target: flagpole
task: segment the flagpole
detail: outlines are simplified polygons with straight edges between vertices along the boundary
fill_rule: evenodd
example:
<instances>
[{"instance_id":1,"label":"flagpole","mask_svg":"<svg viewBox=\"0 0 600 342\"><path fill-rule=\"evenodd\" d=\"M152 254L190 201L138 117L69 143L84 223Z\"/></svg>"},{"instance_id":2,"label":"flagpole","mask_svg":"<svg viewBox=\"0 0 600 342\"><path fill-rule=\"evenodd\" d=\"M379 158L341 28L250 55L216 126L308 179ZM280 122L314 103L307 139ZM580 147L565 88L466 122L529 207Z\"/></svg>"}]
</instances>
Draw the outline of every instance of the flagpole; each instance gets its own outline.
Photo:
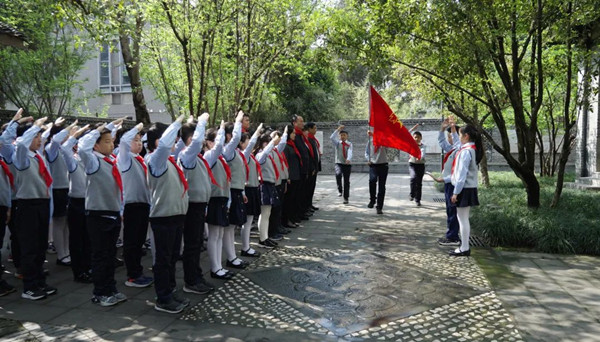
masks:
<instances>
[{"instance_id":1,"label":"flagpole","mask_svg":"<svg viewBox=\"0 0 600 342\"><path fill-rule=\"evenodd\" d=\"M369 131L371 130L371 126L369 124L371 121L371 114L372 116L371 109L371 85L369 85L367 91L368 89L368 123Z\"/></svg>"}]
</instances>

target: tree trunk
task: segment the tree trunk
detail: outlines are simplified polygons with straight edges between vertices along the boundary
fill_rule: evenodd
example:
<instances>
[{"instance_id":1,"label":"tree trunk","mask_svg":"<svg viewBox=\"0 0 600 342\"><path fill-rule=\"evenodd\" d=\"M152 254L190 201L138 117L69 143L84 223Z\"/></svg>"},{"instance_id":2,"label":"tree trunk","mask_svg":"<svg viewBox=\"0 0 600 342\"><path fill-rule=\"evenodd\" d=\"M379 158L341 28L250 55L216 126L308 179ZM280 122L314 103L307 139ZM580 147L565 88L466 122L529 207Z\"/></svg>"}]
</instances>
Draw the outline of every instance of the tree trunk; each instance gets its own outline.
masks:
<instances>
[{"instance_id":1,"label":"tree trunk","mask_svg":"<svg viewBox=\"0 0 600 342\"><path fill-rule=\"evenodd\" d=\"M151 123L150 117L146 105L140 74L139 38L143 24L140 14L136 18L136 37L130 37L122 31L120 33L119 38L121 45L121 52L130 81L132 92L132 98L135 110L135 118L136 122L148 125ZM132 38L133 44L133 50L129 43L129 38Z\"/></svg>"},{"instance_id":2,"label":"tree trunk","mask_svg":"<svg viewBox=\"0 0 600 342\"><path fill-rule=\"evenodd\" d=\"M489 175L488 171L487 154L484 149L483 154L483 156L480 162L479 166L481 174L481 182L485 187L489 187L490 185Z\"/></svg>"}]
</instances>

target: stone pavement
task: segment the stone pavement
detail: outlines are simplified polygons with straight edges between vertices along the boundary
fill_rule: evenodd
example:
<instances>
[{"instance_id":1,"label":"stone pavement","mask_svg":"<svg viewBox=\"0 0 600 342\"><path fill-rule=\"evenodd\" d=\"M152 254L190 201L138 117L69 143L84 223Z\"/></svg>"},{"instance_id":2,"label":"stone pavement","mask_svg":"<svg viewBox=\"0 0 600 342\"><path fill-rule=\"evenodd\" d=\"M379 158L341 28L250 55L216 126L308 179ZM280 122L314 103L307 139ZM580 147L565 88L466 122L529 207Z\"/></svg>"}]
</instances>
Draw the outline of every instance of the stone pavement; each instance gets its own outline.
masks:
<instances>
[{"instance_id":1,"label":"stone pavement","mask_svg":"<svg viewBox=\"0 0 600 342\"><path fill-rule=\"evenodd\" d=\"M404 175L389 175L384 215L375 215L375 209L368 209L368 174L353 174L350 204L344 206L336 191L334 176L325 174L319 178L315 204L321 209L302 227L293 231L278 249L266 253L229 281L211 280L218 287L212 294L190 297L193 303L182 315L169 315L153 310L154 289L133 289L122 286L125 276L124 268L117 269L118 288L129 297L129 301L110 308L102 308L90 303L91 286L73 283L69 269L53 265L55 256L49 256L50 284L59 288L59 293L39 302L24 301L15 294L0 298L0 336L1 340L128 341L375 341L516 341L593 340L597 335L600 304L598 270L600 263L598 258L545 256L537 254L509 253L477 247L472 258L451 258L447 256L448 247L439 247L435 240L445 232L443 194L436 192L431 182L425 181L422 208L408 201L408 177ZM202 268L208 271L207 258L202 254ZM181 267L178 263L178 284L182 286ZM144 258L144 265L150 267L150 256ZM4 275L14 285L16 279ZM13 266L5 261L9 270Z\"/></svg>"}]
</instances>

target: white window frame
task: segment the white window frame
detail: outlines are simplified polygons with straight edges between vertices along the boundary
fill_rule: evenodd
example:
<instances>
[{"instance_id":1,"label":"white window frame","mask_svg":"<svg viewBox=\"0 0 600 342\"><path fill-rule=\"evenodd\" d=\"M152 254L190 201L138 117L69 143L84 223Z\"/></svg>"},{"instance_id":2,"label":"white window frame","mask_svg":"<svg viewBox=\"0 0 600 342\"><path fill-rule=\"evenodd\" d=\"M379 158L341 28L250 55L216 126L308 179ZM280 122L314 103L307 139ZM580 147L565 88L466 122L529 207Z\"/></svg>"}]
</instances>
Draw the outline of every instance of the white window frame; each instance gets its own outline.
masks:
<instances>
[{"instance_id":1,"label":"white window frame","mask_svg":"<svg viewBox=\"0 0 600 342\"><path fill-rule=\"evenodd\" d=\"M108 53L109 79L109 85L101 85L101 73L102 69L101 64L102 63L101 56L102 52L101 50L98 56L98 86L102 94L131 93L131 83L123 83L123 72L127 72L126 71L121 52L121 47L120 42L116 44L116 49L113 51L110 50L110 46L106 45L108 49ZM112 76L113 70L115 67L111 61L113 53L118 53L119 58L118 73L119 77L116 83Z\"/></svg>"}]
</instances>

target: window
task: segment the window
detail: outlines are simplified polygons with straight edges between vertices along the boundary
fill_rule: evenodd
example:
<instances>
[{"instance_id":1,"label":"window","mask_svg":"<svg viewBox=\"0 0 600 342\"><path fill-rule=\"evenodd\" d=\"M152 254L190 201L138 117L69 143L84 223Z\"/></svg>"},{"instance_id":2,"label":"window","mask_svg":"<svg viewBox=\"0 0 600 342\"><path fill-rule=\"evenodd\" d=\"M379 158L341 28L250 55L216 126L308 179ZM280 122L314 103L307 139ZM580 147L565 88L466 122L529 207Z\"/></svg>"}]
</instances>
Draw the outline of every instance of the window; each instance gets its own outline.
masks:
<instances>
[{"instance_id":1,"label":"window","mask_svg":"<svg viewBox=\"0 0 600 342\"><path fill-rule=\"evenodd\" d=\"M112 51L111 50L109 44L104 44L100 52L99 61L99 88L103 94L127 93L131 92L130 80L125 67L120 50L120 43L116 42Z\"/></svg>"}]
</instances>

